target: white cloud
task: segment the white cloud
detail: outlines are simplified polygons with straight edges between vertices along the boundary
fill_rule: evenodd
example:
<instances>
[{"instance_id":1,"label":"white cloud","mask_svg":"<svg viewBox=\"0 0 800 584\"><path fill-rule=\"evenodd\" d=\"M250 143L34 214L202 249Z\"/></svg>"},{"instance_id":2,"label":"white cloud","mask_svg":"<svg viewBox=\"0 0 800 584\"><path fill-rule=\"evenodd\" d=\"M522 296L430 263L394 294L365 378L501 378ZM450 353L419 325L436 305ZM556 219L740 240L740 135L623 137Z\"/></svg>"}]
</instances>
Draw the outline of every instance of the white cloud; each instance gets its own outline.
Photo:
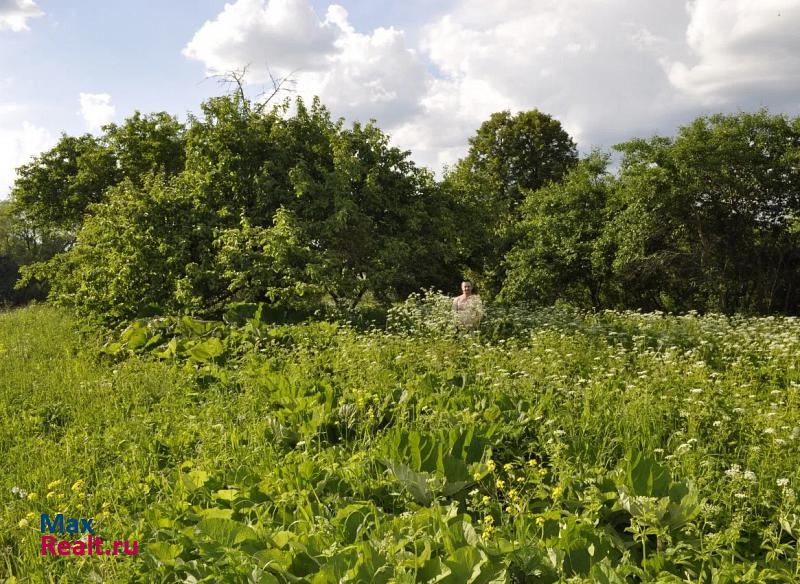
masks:
<instances>
[{"instance_id":1,"label":"white cloud","mask_svg":"<svg viewBox=\"0 0 800 584\"><path fill-rule=\"evenodd\" d=\"M462 0L451 11L422 29L422 49L441 75L422 101L422 111L394 134L404 145L421 153L417 158L435 166L454 161L466 152L468 138L491 113L502 110L520 111L537 108L558 118L584 149L597 144L608 145L637 131L652 132L662 112L683 108L683 100L670 85L663 70L660 51L673 46L675 37L680 37L688 19L681 5L663 0L645 3L617 0L588 3L583 0L545 0L533 4L525 0L504 0L490 4L476 0Z\"/></svg>"},{"instance_id":2,"label":"white cloud","mask_svg":"<svg viewBox=\"0 0 800 584\"><path fill-rule=\"evenodd\" d=\"M55 145L57 138L44 128L29 123L24 121L20 126L0 125L0 199L6 198L15 179L15 168L30 161L31 157ZM4 109L4 104L0 104L0 110ZM12 108L6 108L7 112Z\"/></svg>"},{"instance_id":3,"label":"white cloud","mask_svg":"<svg viewBox=\"0 0 800 584\"><path fill-rule=\"evenodd\" d=\"M348 119L365 121L375 117L383 127L392 129L416 113L432 79L419 55L407 47L404 32L391 28L377 28L369 34L356 33L348 21L346 11L338 6L330 6L325 22L335 22L340 30L335 43L336 53L331 57L329 67L323 71L306 73L300 72L296 75L298 91L306 97L319 95L324 103L338 116L343 116Z\"/></svg>"},{"instance_id":4,"label":"white cloud","mask_svg":"<svg viewBox=\"0 0 800 584\"><path fill-rule=\"evenodd\" d=\"M755 2L748 0L694 0L688 6L690 21L686 31L686 41L696 62L692 65L679 60L669 66L669 79L678 89L711 102L723 102L741 99L742 95L761 96L765 98L783 96L794 99L800 90L800 3L795 0L762 0Z\"/></svg>"},{"instance_id":5,"label":"white cloud","mask_svg":"<svg viewBox=\"0 0 800 584\"><path fill-rule=\"evenodd\" d=\"M251 64L250 82L265 81L265 62L280 76L299 68L294 75L300 95L318 95L334 114L361 120L375 118L400 146L411 149L417 161L437 168L464 155L468 139L493 111L539 109L558 118L586 152L592 146L607 147L631 137L671 132L701 113L709 113L708 101L717 100L715 107L750 109L764 105L800 109L796 98L800 85L800 4L795 0L690 0L688 4L671 0L536 0L454 0L449 9L412 36L420 39L412 47L405 32L391 27L357 32L343 7L333 4L321 19L306 0L237 0L199 30L183 50L185 55L203 62L208 70L232 70Z\"/></svg>"},{"instance_id":6,"label":"white cloud","mask_svg":"<svg viewBox=\"0 0 800 584\"><path fill-rule=\"evenodd\" d=\"M81 112L87 127L90 131L94 131L99 130L102 126L112 122L115 114L115 106L112 104L110 95L105 93L100 94L80 93L79 97Z\"/></svg>"},{"instance_id":7,"label":"white cloud","mask_svg":"<svg viewBox=\"0 0 800 584\"><path fill-rule=\"evenodd\" d=\"M39 17L44 15L44 13L33 0L0 0L0 31L5 30L10 30L14 32L20 32L29 30L27 23L28 19Z\"/></svg>"},{"instance_id":8,"label":"white cloud","mask_svg":"<svg viewBox=\"0 0 800 584\"><path fill-rule=\"evenodd\" d=\"M368 34L358 33L349 22L347 10L337 4L329 6L324 19L319 18L306 0L240 0L229 5L212 21L205 23L183 50L185 56L202 61L209 72L226 72L248 67L248 82L259 83L267 80L267 65L276 77L291 76L300 95L308 99L317 94L335 115L365 121L375 117L388 129L405 120L418 110L431 78L418 54L407 47L404 32L391 28L378 28Z\"/></svg>"},{"instance_id":9,"label":"white cloud","mask_svg":"<svg viewBox=\"0 0 800 584\"><path fill-rule=\"evenodd\" d=\"M251 81L262 82L267 79L267 67L276 71L313 70L326 68L336 50L334 44L339 31L334 22L321 21L306 0L238 0L231 4L226 4L222 12L212 21L207 21L195 34L183 51L184 55L203 62L210 73L226 73L247 66Z\"/></svg>"}]
</instances>

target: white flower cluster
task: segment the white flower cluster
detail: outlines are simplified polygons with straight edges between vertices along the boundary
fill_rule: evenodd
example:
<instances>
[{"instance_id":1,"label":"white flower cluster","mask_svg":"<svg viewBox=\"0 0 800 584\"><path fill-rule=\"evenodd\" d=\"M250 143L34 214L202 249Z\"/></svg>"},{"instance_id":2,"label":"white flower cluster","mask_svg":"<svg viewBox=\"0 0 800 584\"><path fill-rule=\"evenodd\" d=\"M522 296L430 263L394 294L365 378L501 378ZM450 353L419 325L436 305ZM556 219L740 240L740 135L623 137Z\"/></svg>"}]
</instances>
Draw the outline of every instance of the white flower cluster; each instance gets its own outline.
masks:
<instances>
[{"instance_id":1,"label":"white flower cluster","mask_svg":"<svg viewBox=\"0 0 800 584\"><path fill-rule=\"evenodd\" d=\"M15 486L11 488L11 493L16 496L17 496L22 499L26 498L28 494L25 490L16 486Z\"/></svg>"}]
</instances>

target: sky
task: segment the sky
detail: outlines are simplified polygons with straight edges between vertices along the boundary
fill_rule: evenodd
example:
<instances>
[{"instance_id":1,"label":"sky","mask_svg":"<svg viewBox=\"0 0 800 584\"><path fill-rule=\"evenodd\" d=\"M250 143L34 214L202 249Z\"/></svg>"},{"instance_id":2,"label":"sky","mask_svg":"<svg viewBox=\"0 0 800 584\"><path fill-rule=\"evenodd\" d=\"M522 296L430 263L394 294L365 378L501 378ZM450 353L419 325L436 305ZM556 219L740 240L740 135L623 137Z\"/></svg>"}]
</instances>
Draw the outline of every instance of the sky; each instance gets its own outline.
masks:
<instances>
[{"instance_id":1,"label":"sky","mask_svg":"<svg viewBox=\"0 0 800 584\"><path fill-rule=\"evenodd\" d=\"M167 111L183 120L207 98L225 92L212 75L247 67L247 89L253 97L269 86L269 77L291 77L296 94L308 99L317 94L335 115L350 121L375 119L397 146L411 151L413 160L438 172L463 156L476 129L492 112L538 109L559 119L584 153L637 137L672 134L697 116L768 108L773 113L800 114L800 0L339 0L240 0L98 1L0 0L0 198L7 197L17 167L56 143L61 134L99 133L104 124L123 121L134 112Z\"/></svg>"}]
</instances>

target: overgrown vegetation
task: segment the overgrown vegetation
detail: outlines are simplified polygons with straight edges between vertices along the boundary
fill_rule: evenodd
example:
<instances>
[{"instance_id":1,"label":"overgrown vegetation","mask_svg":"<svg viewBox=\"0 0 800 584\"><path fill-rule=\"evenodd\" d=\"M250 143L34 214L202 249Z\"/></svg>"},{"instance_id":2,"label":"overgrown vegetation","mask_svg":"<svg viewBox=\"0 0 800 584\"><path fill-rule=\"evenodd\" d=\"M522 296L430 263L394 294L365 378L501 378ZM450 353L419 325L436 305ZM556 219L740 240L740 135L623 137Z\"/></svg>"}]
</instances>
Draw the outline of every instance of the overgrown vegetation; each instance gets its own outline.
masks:
<instances>
[{"instance_id":1,"label":"overgrown vegetation","mask_svg":"<svg viewBox=\"0 0 800 584\"><path fill-rule=\"evenodd\" d=\"M546 306L563 300L581 307L761 314L798 314L800 298L800 119L760 112L699 118L670 138L636 139L616 146L621 154L619 173L608 173L608 155L596 151L579 161L574 142L555 119L539 111L493 114L472 137L467 155L437 181L430 171L417 166L377 126L335 122L321 103L255 104L241 92L204 102L201 115L183 124L165 113L136 115L96 136L63 137L55 147L20 169L0 230L0 295L13 304L49 291L49 297L109 325L152 314L189 314L217 319L232 302L259 302L312 312L326 303L350 311L366 298L384 308L420 289L456 290L461 276L474 279L484 297ZM9 292L21 270L20 285L35 286L26 294Z\"/></svg>"},{"instance_id":2,"label":"overgrown vegetation","mask_svg":"<svg viewBox=\"0 0 800 584\"><path fill-rule=\"evenodd\" d=\"M165 113L138 115L95 136L63 137L55 147L19 169L11 201L0 204L0 303L18 304L47 297L53 303L0 314L0 521L0 575L10 582L69 581L323 583L346 582L705 582L798 582L800 456L800 299L800 120L761 112L700 118L671 137L621 143L621 170L610 175L608 154L595 152L581 160L560 122L539 111L494 114L478 130L465 157L438 181L373 124L345 126L318 103L255 104L241 92L209 100L185 125ZM38 514L59 512L92 519L104 538L140 541L141 558L55 558L38 556ZM480 329L467 334L454 326L450 299L432 290L454 288L463 273L476 280L487 303Z\"/></svg>"},{"instance_id":3,"label":"overgrown vegetation","mask_svg":"<svg viewBox=\"0 0 800 584\"><path fill-rule=\"evenodd\" d=\"M100 358L97 346L79 337L66 314L46 306L11 312L0 316L0 447L5 465L0 484L4 530L0 536L0 570L24 583L62 577L71 581L382 582L796 582L800 575L797 551L800 417L800 323L794 318L760 318L514 309L488 315L483 332L467 337L450 333L435 297L419 297L393 311L387 331L323 322L288 325L269 324L245 306L227 314L227 323L173 318L137 322L106 344ZM92 518L104 539L137 539L145 550L140 558L43 558L38 555L38 513L57 510Z\"/></svg>"}]
</instances>

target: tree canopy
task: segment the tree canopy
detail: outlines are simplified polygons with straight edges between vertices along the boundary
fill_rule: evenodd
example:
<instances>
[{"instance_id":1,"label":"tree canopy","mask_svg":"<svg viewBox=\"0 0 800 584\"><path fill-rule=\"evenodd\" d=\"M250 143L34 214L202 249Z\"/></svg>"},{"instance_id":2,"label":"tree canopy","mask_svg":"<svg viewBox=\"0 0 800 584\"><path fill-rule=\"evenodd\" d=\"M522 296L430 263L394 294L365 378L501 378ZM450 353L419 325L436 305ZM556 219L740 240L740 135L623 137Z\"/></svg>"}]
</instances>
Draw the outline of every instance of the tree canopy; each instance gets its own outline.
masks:
<instances>
[{"instance_id":1,"label":"tree canopy","mask_svg":"<svg viewBox=\"0 0 800 584\"><path fill-rule=\"evenodd\" d=\"M464 207L467 222L465 226L473 237L463 247L463 261L466 268L490 294L498 293L505 277L503 258L515 243L515 226L520 217L519 207L528 194L562 178L576 163L578 158L575 144L558 120L537 110L531 110L513 115L507 111L492 114L479 128L470 140L468 153L445 178L445 185Z\"/></svg>"},{"instance_id":2,"label":"tree canopy","mask_svg":"<svg viewBox=\"0 0 800 584\"><path fill-rule=\"evenodd\" d=\"M437 181L431 172L418 166L373 123L345 125L318 102L286 101L268 108L238 92L208 100L185 124L165 113L136 114L118 125L107 125L99 135L63 136L55 146L19 169L11 201L0 206L0 302L18 302L50 292L50 297L111 322L149 313L183 312L218 316L232 302L263 302L289 308L313 308L325 301L350 310L365 298L386 304L421 288L454 289L462 277L473 278L489 297L542 304L564 301L587 307L797 314L800 309L800 119L762 112L700 117L671 136L632 140L616 146L622 157L615 173L608 172L609 155L597 151L579 160L575 144L557 120L539 111L493 113L470 140L466 156ZM21 272L24 291L10 289Z\"/></svg>"},{"instance_id":3,"label":"tree canopy","mask_svg":"<svg viewBox=\"0 0 800 584\"><path fill-rule=\"evenodd\" d=\"M203 106L203 117L191 118L185 132L176 126L157 134L164 122L142 117L106 132L116 160L124 160L122 153L140 152L117 167L123 177L84 208L83 219L72 247L51 262L28 269L29 276L51 281L54 297L113 320L149 312L178 311L205 314L219 312L230 302L262 302L294 306L326 296L341 306L351 308L368 292L381 301L396 298L422 286L441 283L450 254L446 231L452 229L447 202L429 172L416 167L374 124L345 126L316 101L308 107L299 99L290 115L287 104L264 113L235 95L212 99ZM184 135L185 149L181 169L160 163ZM134 130L145 125L147 140ZM150 152L152 163L142 163Z\"/></svg>"},{"instance_id":4,"label":"tree canopy","mask_svg":"<svg viewBox=\"0 0 800 584\"><path fill-rule=\"evenodd\" d=\"M617 146L624 156L614 203L616 209L604 235L607 249L613 250L613 273L618 285L618 301L624 305L673 310L703 310L767 312L773 311L796 312L800 298L800 241L795 230L800 211L800 120L761 112L701 117L679 130L676 139L656 137L649 140L634 140Z\"/></svg>"},{"instance_id":5,"label":"tree canopy","mask_svg":"<svg viewBox=\"0 0 800 584\"><path fill-rule=\"evenodd\" d=\"M604 226L608 192L612 179L607 172L608 156L595 153L571 169L561 182L552 182L537 191L529 191L521 207L520 220L517 226L518 239L505 258L507 273L500 296L506 300L552 304L558 300L566 300L581 305L596 307L601 306L601 289L604 283L604 272L602 262L596 263L595 248Z\"/></svg>"}]
</instances>

